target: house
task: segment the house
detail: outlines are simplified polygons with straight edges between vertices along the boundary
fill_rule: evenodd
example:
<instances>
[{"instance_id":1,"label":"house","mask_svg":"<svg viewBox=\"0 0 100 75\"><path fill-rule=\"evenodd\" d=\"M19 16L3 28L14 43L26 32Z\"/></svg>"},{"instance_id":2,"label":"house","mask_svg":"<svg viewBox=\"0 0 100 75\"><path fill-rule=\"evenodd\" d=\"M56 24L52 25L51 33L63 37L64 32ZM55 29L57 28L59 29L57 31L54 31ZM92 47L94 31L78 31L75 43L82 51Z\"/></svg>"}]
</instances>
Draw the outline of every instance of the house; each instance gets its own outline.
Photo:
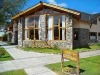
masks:
<instances>
[{"instance_id":1,"label":"house","mask_svg":"<svg viewBox=\"0 0 100 75\"><path fill-rule=\"evenodd\" d=\"M97 42L98 41L99 43L100 39L100 13L96 14L93 14L91 17L92 25L90 29L90 41L93 42Z\"/></svg>"},{"instance_id":2,"label":"house","mask_svg":"<svg viewBox=\"0 0 100 75\"><path fill-rule=\"evenodd\" d=\"M95 31L91 29L94 25L92 25L92 22L94 20L94 19L91 14L89 14L82 12L66 8L65 8L55 5L42 2L40 2L32 7L21 12L12 17L13 29L13 43L14 43L18 42L18 46L24 46L28 45L29 46L33 46L37 43L43 41L48 43L48 45L52 46L57 45L61 48L65 48L74 49L72 48L77 47L88 46L89 41L90 41L89 37L93 39L95 38L91 36L88 35L92 35L90 33L90 31L93 32ZM91 21L91 18L93 20Z\"/></svg>"}]
</instances>

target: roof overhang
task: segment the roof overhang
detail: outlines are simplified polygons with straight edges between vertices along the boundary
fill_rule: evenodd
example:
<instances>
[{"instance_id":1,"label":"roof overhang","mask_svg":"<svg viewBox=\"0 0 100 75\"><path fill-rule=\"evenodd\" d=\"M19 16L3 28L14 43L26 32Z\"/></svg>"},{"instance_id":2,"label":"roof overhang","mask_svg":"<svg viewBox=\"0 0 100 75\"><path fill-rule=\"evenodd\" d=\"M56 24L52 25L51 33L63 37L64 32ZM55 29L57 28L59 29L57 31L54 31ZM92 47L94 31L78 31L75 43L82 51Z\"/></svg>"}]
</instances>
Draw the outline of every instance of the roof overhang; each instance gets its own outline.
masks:
<instances>
[{"instance_id":1,"label":"roof overhang","mask_svg":"<svg viewBox=\"0 0 100 75\"><path fill-rule=\"evenodd\" d=\"M58 10L63 11L67 13L69 13L76 16L80 16L80 13L76 11L64 8L56 5L45 3L39 2L41 3L39 3L34 6L30 8L25 10L26 11L23 11L12 17L12 20L19 18L19 17L31 12L32 11L34 12L38 9L42 7L40 6L43 6L51 8Z\"/></svg>"}]
</instances>

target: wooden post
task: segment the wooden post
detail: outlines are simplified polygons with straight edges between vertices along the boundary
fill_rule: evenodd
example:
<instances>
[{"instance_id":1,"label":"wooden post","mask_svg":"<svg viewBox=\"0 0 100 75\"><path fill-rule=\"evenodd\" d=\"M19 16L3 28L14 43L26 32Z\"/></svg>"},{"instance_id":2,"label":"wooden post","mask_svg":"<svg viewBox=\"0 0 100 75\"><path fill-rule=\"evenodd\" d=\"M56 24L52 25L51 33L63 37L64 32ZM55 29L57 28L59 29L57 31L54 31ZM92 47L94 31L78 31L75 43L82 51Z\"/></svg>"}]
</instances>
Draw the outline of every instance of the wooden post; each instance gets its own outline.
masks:
<instances>
[{"instance_id":1,"label":"wooden post","mask_svg":"<svg viewBox=\"0 0 100 75\"><path fill-rule=\"evenodd\" d=\"M63 50L61 50L61 75L63 75L63 67L64 65L63 66L64 62L63 64L64 60L63 55Z\"/></svg>"},{"instance_id":2,"label":"wooden post","mask_svg":"<svg viewBox=\"0 0 100 75\"><path fill-rule=\"evenodd\" d=\"M79 52L77 52L78 57L77 58L77 75L80 75L80 67L79 56Z\"/></svg>"}]
</instances>

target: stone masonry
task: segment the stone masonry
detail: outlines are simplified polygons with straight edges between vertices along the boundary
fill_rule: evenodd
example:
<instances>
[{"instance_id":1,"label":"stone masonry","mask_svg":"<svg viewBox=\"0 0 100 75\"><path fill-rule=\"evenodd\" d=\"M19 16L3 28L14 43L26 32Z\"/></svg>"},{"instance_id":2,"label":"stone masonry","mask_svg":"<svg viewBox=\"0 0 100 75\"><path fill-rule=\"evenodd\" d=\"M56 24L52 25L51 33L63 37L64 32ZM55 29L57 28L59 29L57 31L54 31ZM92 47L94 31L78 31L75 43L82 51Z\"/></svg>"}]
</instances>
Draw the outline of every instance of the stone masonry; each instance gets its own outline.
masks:
<instances>
[{"instance_id":1,"label":"stone masonry","mask_svg":"<svg viewBox=\"0 0 100 75\"><path fill-rule=\"evenodd\" d=\"M18 46L22 46L22 22L19 21L18 26Z\"/></svg>"},{"instance_id":2,"label":"stone masonry","mask_svg":"<svg viewBox=\"0 0 100 75\"><path fill-rule=\"evenodd\" d=\"M14 21L13 28L13 32L12 36L13 34L12 38L12 42L16 44L18 43L18 26L16 21Z\"/></svg>"},{"instance_id":3,"label":"stone masonry","mask_svg":"<svg viewBox=\"0 0 100 75\"><path fill-rule=\"evenodd\" d=\"M88 46L89 40L89 29L79 28L74 28L73 31L77 31L78 33L78 40L74 40L73 43L74 48L79 47Z\"/></svg>"},{"instance_id":4,"label":"stone masonry","mask_svg":"<svg viewBox=\"0 0 100 75\"><path fill-rule=\"evenodd\" d=\"M73 48L73 32L72 21L72 17L70 15L66 15L66 40L64 41L50 41L49 43L51 46L52 48L55 44L59 46L59 48L63 48L72 50Z\"/></svg>"},{"instance_id":5,"label":"stone masonry","mask_svg":"<svg viewBox=\"0 0 100 75\"><path fill-rule=\"evenodd\" d=\"M67 49L68 48L68 49L72 49L73 48L73 27L72 27L72 18L71 15L66 15L66 40L65 41L58 41L56 40L56 41L49 41L48 44L52 47L54 45L57 44L59 46L59 48L66 48ZM39 36L40 36L40 39L41 41L45 41L46 40L46 28L45 27L46 27L46 15L40 15L40 35ZM29 42L29 46L30 46L30 43L33 43L34 46L34 42L33 41L31 42L31 40L30 41L27 40L27 41L23 41L23 45L26 45L26 43L28 43ZM18 27L20 32L18 34L23 34L21 33L23 31L21 30L22 28L21 28L22 27L21 24L20 25L18 25ZM20 42L19 44L21 44ZM21 39L18 39L21 40ZM21 27L20 26L21 26ZM21 36L20 36L21 37Z\"/></svg>"},{"instance_id":6,"label":"stone masonry","mask_svg":"<svg viewBox=\"0 0 100 75\"><path fill-rule=\"evenodd\" d=\"M46 35L46 27L45 29L46 25L46 15L40 15L40 40L45 41Z\"/></svg>"},{"instance_id":7,"label":"stone masonry","mask_svg":"<svg viewBox=\"0 0 100 75\"><path fill-rule=\"evenodd\" d=\"M72 50L73 46L73 33L72 20L72 16L70 15L66 15L66 38L67 48Z\"/></svg>"}]
</instances>

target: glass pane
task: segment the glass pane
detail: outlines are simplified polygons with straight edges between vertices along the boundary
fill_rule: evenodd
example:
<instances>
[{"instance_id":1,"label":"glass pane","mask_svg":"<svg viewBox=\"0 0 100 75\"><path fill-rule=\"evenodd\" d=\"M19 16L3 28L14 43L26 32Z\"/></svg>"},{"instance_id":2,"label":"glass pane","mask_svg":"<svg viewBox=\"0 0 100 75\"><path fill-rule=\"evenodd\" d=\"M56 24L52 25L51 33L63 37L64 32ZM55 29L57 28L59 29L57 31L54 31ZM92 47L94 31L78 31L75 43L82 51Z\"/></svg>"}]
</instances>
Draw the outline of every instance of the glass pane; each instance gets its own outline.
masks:
<instances>
[{"instance_id":1,"label":"glass pane","mask_svg":"<svg viewBox=\"0 0 100 75\"><path fill-rule=\"evenodd\" d=\"M29 25L32 26L34 25L34 17L30 17L29 20Z\"/></svg>"},{"instance_id":2,"label":"glass pane","mask_svg":"<svg viewBox=\"0 0 100 75\"><path fill-rule=\"evenodd\" d=\"M54 16L54 25L58 25L59 21L59 16Z\"/></svg>"},{"instance_id":3,"label":"glass pane","mask_svg":"<svg viewBox=\"0 0 100 75\"><path fill-rule=\"evenodd\" d=\"M35 39L38 40L39 40L39 33L38 29L35 29Z\"/></svg>"},{"instance_id":4,"label":"glass pane","mask_svg":"<svg viewBox=\"0 0 100 75\"><path fill-rule=\"evenodd\" d=\"M60 27L62 27L62 16L60 16Z\"/></svg>"},{"instance_id":5,"label":"glass pane","mask_svg":"<svg viewBox=\"0 0 100 75\"><path fill-rule=\"evenodd\" d=\"M60 28L60 40L62 40L62 28Z\"/></svg>"},{"instance_id":6,"label":"glass pane","mask_svg":"<svg viewBox=\"0 0 100 75\"><path fill-rule=\"evenodd\" d=\"M30 34L29 37L30 35L29 39L34 40L34 29L32 27L30 30Z\"/></svg>"},{"instance_id":7,"label":"glass pane","mask_svg":"<svg viewBox=\"0 0 100 75\"><path fill-rule=\"evenodd\" d=\"M58 40L59 38L59 32L58 27L54 27L54 40Z\"/></svg>"},{"instance_id":8,"label":"glass pane","mask_svg":"<svg viewBox=\"0 0 100 75\"><path fill-rule=\"evenodd\" d=\"M37 29L39 25L39 17L35 17L35 25Z\"/></svg>"}]
</instances>

